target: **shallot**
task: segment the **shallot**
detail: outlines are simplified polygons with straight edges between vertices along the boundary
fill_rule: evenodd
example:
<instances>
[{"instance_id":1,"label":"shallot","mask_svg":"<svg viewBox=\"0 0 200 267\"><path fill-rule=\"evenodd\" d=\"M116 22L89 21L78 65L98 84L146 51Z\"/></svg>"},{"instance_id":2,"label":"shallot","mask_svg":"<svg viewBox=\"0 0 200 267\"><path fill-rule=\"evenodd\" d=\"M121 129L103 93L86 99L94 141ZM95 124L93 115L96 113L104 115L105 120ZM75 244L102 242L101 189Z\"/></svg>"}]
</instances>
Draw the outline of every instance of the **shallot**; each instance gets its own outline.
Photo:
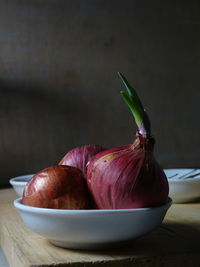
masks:
<instances>
[{"instance_id":1,"label":"shallot","mask_svg":"<svg viewBox=\"0 0 200 267\"><path fill-rule=\"evenodd\" d=\"M138 129L135 141L131 144L101 152L89 161L87 168L87 181L89 189L95 201L98 208L103 209L125 209L151 207L161 205L167 201L169 189L167 179L163 170L156 160L153 152L155 140L151 133L151 126L149 118L137 94L123 75L119 72L119 76L124 84L128 93L124 92L125 91L120 92L123 99L129 107L135 119Z\"/></svg>"},{"instance_id":2,"label":"shallot","mask_svg":"<svg viewBox=\"0 0 200 267\"><path fill-rule=\"evenodd\" d=\"M77 168L70 166L52 166L40 171L34 175L25 187L22 199L22 204L26 205L43 208L60 209L87 209L89 204L89 198L90 198L85 178L83 176L82 172Z\"/></svg>"},{"instance_id":3,"label":"shallot","mask_svg":"<svg viewBox=\"0 0 200 267\"><path fill-rule=\"evenodd\" d=\"M85 145L83 146L77 147L71 150L63 157L59 163L59 165L67 165L76 167L80 169L83 173L85 176L86 166L88 162L88 161L98 153L106 149L99 145Z\"/></svg>"}]
</instances>

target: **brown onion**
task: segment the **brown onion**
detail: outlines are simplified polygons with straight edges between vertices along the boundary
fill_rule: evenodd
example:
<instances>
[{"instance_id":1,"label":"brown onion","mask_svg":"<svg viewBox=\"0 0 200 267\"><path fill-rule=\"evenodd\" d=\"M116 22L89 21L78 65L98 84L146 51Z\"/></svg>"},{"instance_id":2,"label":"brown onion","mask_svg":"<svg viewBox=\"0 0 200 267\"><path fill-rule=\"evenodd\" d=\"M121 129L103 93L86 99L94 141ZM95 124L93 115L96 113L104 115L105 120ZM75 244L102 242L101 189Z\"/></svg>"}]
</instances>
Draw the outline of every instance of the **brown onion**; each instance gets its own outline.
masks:
<instances>
[{"instance_id":1,"label":"brown onion","mask_svg":"<svg viewBox=\"0 0 200 267\"><path fill-rule=\"evenodd\" d=\"M79 168L83 173L85 176L86 166L89 160L98 153L106 149L99 145L85 145L83 146L77 147L69 151L62 159L59 163L59 165L64 165L73 166Z\"/></svg>"},{"instance_id":2,"label":"brown onion","mask_svg":"<svg viewBox=\"0 0 200 267\"><path fill-rule=\"evenodd\" d=\"M69 166L63 166L53 166L40 171L33 176L26 186L24 190L22 201L23 204L36 207L58 209L87 209L89 204L89 194L86 182L81 171L75 167Z\"/></svg>"},{"instance_id":3,"label":"brown onion","mask_svg":"<svg viewBox=\"0 0 200 267\"><path fill-rule=\"evenodd\" d=\"M151 134L151 127L149 119L142 105L140 100L135 91L129 84L123 75L119 74L129 93L121 92L123 98L131 110L138 126L138 130L136 138L133 144L101 152L94 157L89 163L87 167L87 182L91 193L99 209L125 209L151 207L161 205L167 201L169 189L167 179L163 170L155 159L153 154L153 150L155 141Z\"/></svg>"}]
</instances>

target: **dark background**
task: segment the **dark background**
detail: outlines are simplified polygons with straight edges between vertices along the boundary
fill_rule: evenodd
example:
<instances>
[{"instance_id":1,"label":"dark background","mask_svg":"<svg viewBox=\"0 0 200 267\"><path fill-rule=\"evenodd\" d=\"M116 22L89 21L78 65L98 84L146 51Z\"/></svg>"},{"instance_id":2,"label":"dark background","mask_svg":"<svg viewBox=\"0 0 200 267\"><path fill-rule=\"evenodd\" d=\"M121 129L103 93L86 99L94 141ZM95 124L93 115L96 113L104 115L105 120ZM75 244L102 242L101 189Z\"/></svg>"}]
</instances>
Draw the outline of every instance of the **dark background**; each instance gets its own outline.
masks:
<instances>
[{"instance_id":1,"label":"dark background","mask_svg":"<svg viewBox=\"0 0 200 267\"><path fill-rule=\"evenodd\" d=\"M123 88L116 73L121 70L137 90L151 118L153 131L157 141L155 152L157 158L163 167L199 167L200 129L199 117L200 85L200 1L178 1L94 0L0 0L0 6L0 164L0 184L6 184L9 178L23 174L33 173L41 169L57 163L68 150L74 147L90 143L101 144L107 147L119 146L133 141L136 128L130 112L119 96L119 91Z\"/></svg>"}]
</instances>

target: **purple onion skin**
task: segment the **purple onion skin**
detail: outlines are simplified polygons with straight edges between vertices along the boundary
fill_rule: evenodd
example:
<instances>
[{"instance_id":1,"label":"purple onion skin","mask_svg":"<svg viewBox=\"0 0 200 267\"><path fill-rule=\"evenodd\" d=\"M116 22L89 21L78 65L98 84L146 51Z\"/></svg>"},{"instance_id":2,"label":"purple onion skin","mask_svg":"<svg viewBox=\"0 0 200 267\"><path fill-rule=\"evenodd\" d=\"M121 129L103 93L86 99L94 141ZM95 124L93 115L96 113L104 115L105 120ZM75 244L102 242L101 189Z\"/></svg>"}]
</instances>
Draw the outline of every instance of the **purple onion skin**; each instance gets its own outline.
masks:
<instances>
[{"instance_id":1,"label":"purple onion skin","mask_svg":"<svg viewBox=\"0 0 200 267\"><path fill-rule=\"evenodd\" d=\"M98 153L106 149L99 145L85 145L73 149L68 152L62 159L59 163L59 165L65 165L72 166L78 168L83 172L84 176L86 175L86 166L89 160L90 160Z\"/></svg>"},{"instance_id":2,"label":"purple onion skin","mask_svg":"<svg viewBox=\"0 0 200 267\"><path fill-rule=\"evenodd\" d=\"M99 209L124 209L141 208L159 206L166 202L169 190L168 183L165 173L153 157L153 152L151 151L146 152L143 148L133 149L133 144L105 151L95 156L89 163L87 167L87 179L88 187Z\"/></svg>"}]
</instances>

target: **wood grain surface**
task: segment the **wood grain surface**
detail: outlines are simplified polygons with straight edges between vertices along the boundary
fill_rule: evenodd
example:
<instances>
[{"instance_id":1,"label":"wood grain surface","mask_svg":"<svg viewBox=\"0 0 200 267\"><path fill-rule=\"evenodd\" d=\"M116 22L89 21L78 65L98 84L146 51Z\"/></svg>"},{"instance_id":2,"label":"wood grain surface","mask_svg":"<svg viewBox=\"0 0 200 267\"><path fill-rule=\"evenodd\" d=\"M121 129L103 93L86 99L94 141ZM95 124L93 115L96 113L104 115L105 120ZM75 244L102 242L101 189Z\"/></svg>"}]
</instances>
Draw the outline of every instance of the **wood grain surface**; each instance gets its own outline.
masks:
<instances>
[{"instance_id":1,"label":"wood grain surface","mask_svg":"<svg viewBox=\"0 0 200 267\"><path fill-rule=\"evenodd\" d=\"M200 267L200 248L199 244L200 236L200 203L184 204L173 204L168 212L162 225L151 233L128 244L128 246L118 249L103 251L88 251L72 250L56 247L51 244L44 238L33 232L26 227L23 222L17 211L13 205L13 200L17 197L13 189L5 189L0 191L0 240L1 246L6 256L11 267L35 267L56 266L87 267L92 266L113 267L127 267L131 266L144 267L157 266L183 267L185 266Z\"/></svg>"}]
</instances>

